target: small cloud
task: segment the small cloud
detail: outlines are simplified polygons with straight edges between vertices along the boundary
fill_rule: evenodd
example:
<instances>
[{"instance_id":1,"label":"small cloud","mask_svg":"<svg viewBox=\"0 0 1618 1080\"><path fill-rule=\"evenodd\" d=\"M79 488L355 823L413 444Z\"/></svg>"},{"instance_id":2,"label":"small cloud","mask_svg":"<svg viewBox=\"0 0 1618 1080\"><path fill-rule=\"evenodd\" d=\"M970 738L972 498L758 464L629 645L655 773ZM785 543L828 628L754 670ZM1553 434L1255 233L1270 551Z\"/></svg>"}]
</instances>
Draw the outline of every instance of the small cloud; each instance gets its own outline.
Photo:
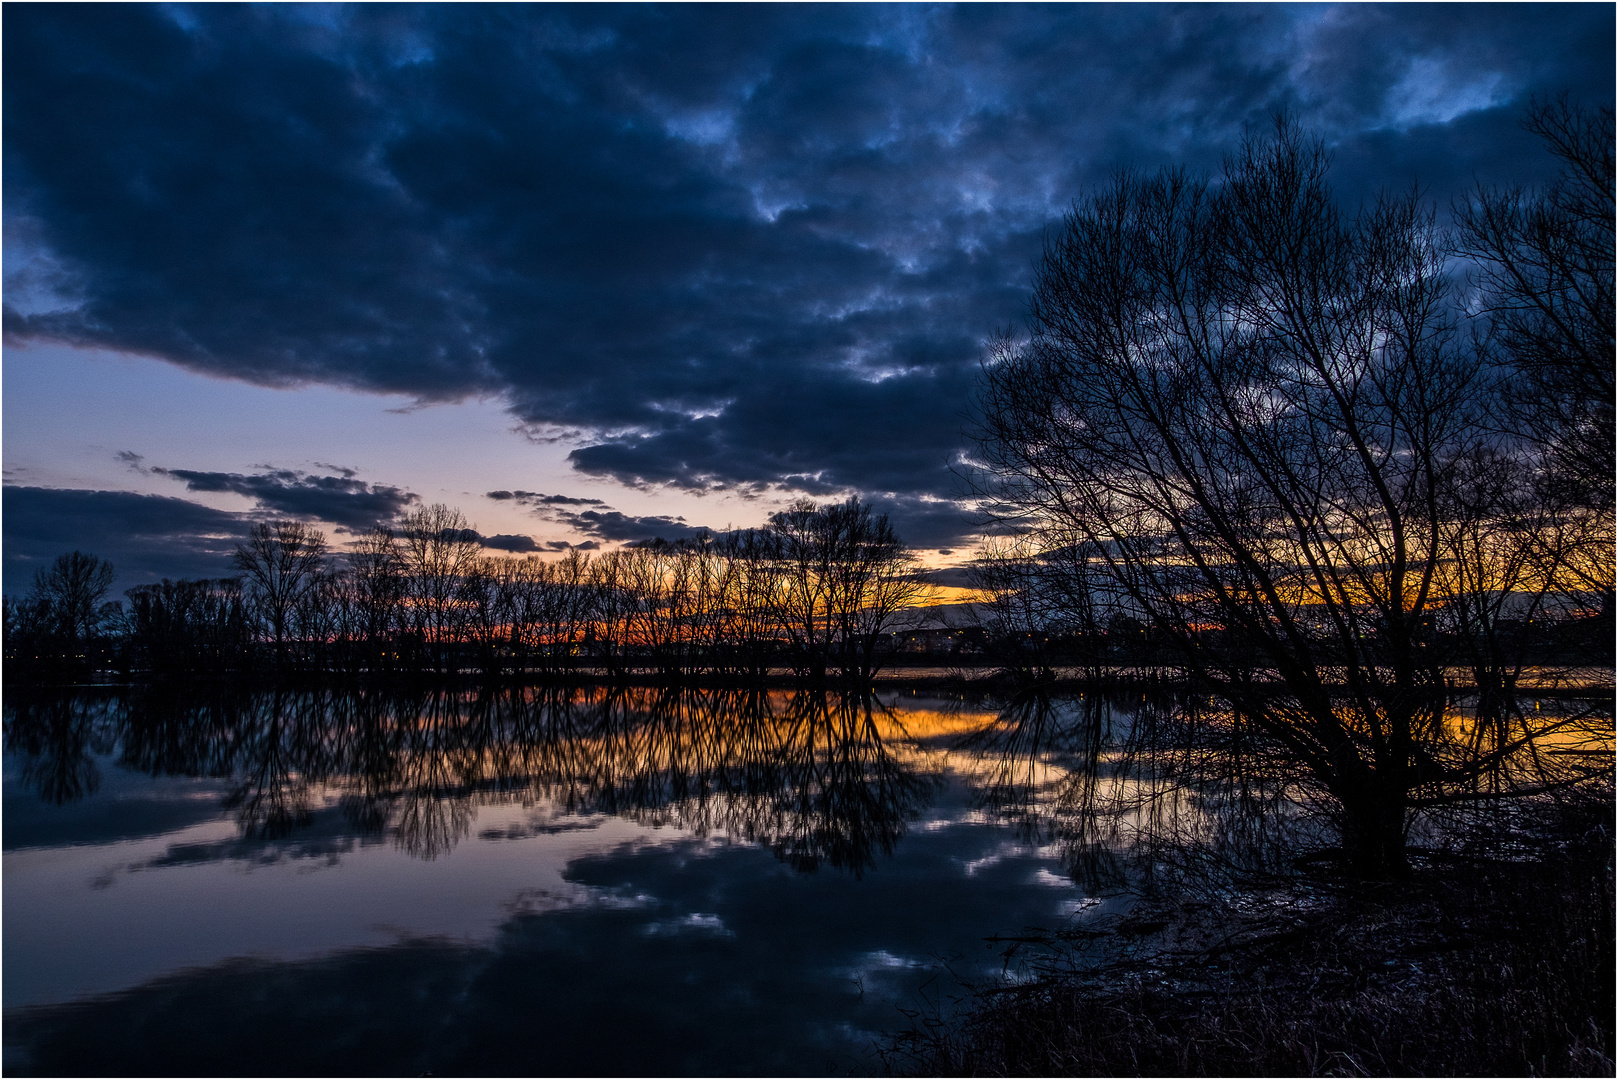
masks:
<instances>
[{"instance_id":1,"label":"small cloud","mask_svg":"<svg viewBox=\"0 0 1618 1080\"><path fill-rule=\"evenodd\" d=\"M381 522L394 520L409 506L420 501L420 496L398 487L355 480L352 470L341 470L347 475L317 475L260 465L261 473L246 474L153 467L144 471L182 481L190 491L235 493L254 500L259 512L326 521L351 531L363 531Z\"/></svg>"},{"instance_id":2,"label":"small cloud","mask_svg":"<svg viewBox=\"0 0 1618 1080\"><path fill-rule=\"evenodd\" d=\"M531 536L512 534L496 534L482 537L480 541L483 547L498 550L502 550L517 553L528 553L538 551L539 547Z\"/></svg>"},{"instance_id":3,"label":"small cloud","mask_svg":"<svg viewBox=\"0 0 1618 1080\"><path fill-rule=\"evenodd\" d=\"M495 501L519 503L539 516L588 536L611 542L642 542L656 539L677 540L692 537L705 530L690 525L681 517L627 515L613 508L601 499L549 494L531 491L499 489L487 492L485 496ZM552 542L552 550L563 550L568 546L565 542Z\"/></svg>"},{"instance_id":4,"label":"small cloud","mask_svg":"<svg viewBox=\"0 0 1618 1080\"><path fill-rule=\"evenodd\" d=\"M486 493L486 497L498 501L515 501L537 511L550 506L607 506L603 500L590 498L572 497L519 490L511 491L502 489Z\"/></svg>"},{"instance_id":5,"label":"small cloud","mask_svg":"<svg viewBox=\"0 0 1618 1080\"><path fill-rule=\"evenodd\" d=\"M556 518L581 532L608 541L647 541L655 539L676 540L693 537L706 530L686 524L684 517L648 516L633 516L611 509L605 511L589 510L577 513L559 513Z\"/></svg>"}]
</instances>

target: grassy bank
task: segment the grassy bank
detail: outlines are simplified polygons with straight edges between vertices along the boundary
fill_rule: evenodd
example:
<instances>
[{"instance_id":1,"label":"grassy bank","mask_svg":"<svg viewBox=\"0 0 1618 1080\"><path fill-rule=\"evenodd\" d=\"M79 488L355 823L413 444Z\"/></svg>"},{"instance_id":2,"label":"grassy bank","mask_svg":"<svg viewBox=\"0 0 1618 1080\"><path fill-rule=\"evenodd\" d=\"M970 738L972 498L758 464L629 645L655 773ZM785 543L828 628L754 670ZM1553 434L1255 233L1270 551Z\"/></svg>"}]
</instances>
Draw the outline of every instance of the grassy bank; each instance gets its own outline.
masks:
<instances>
[{"instance_id":1,"label":"grassy bank","mask_svg":"<svg viewBox=\"0 0 1618 1080\"><path fill-rule=\"evenodd\" d=\"M970 988L960 1012L921 1018L888 1049L888 1064L895 1072L924 1075L1499 1075L1614 1075L1614 908L1612 802L1600 799L1554 809L1530 856L1499 847L1421 856L1410 880L1376 884L1351 882L1320 872L1223 900L1144 902L1125 921L1021 942L1035 952L1004 985Z\"/></svg>"}]
</instances>

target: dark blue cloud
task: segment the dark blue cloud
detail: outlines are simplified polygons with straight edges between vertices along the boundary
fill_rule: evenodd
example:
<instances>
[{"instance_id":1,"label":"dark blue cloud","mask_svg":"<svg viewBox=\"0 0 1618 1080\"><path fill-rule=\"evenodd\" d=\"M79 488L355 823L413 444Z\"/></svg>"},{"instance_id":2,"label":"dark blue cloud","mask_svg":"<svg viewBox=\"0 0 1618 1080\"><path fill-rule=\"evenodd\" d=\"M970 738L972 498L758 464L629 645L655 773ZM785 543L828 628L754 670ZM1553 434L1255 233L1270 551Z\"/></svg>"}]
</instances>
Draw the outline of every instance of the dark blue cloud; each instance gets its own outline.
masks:
<instances>
[{"instance_id":1,"label":"dark blue cloud","mask_svg":"<svg viewBox=\"0 0 1618 1080\"><path fill-rule=\"evenodd\" d=\"M513 501L536 510L551 506L605 506L605 502L599 499L580 497L572 497L554 494L550 495L520 490L497 490L486 493L487 498L497 501Z\"/></svg>"},{"instance_id":2,"label":"dark blue cloud","mask_svg":"<svg viewBox=\"0 0 1618 1080\"><path fill-rule=\"evenodd\" d=\"M655 539L676 540L694 537L707 530L687 524L683 517L650 516L631 516L615 510L589 510L578 513L559 514L558 518L585 535L608 541L643 541Z\"/></svg>"},{"instance_id":3,"label":"dark blue cloud","mask_svg":"<svg viewBox=\"0 0 1618 1080\"><path fill-rule=\"evenodd\" d=\"M542 550L531 536L516 534L497 534L479 537L480 544L486 548L516 553L533 553Z\"/></svg>"},{"instance_id":4,"label":"dark blue cloud","mask_svg":"<svg viewBox=\"0 0 1618 1080\"><path fill-rule=\"evenodd\" d=\"M229 473L153 467L148 471L185 482L187 490L199 492L229 492L254 499L263 513L321 520L357 532L394 521L412 504L420 501L418 496L397 487L354 480L352 470L343 470L347 475L316 475L275 468L254 474Z\"/></svg>"},{"instance_id":5,"label":"dark blue cloud","mask_svg":"<svg viewBox=\"0 0 1618 1080\"><path fill-rule=\"evenodd\" d=\"M932 570L921 571L918 576L923 580L932 584L950 587L973 588L977 585L969 568L963 567L950 567Z\"/></svg>"},{"instance_id":6,"label":"dark blue cloud","mask_svg":"<svg viewBox=\"0 0 1618 1080\"><path fill-rule=\"evenodd\" d=\"M624 541L633 542L657 539L676 540L693 537L707 530L687 523L684 517L626 515L599 499L524 491L497 490L486 493L486 497L496 501L518 503L546 521L566 527L593 539L577 546L584 550L599 547L599 541L617 542ZM570 545L564 541L553 541L546 545L552 551L566 550ZM517 541L527 540L529 546L508 548L515 551L536 551L532 541L518 536ZM500 546L483 539L484 546Z\"/></svg>"},{"instance_id":7,"label":"dark blue cloud","mask_svg":"<svg viewBox=\"0 0 1618 1080\"><path fill-rule=\"evenodd\" d=\"M1612 101L1613 10L1602 5L1264 5L513 7L17 6L6 12L4 102L7 230L19 253L8 261L7 334L154 354L197 370L279 386L313 381L441 399L497 392L525 424L582 438L571 460L582 471L640 483L937 498L955 494L948 464L961 447L960 418L985 336L1019 319L1040 234L1080 192L1122 164L1209 167L1274 109L1290 109L1333 146L1346 199L1417 178L1440 203L1478 178L1532 183L1552 167L1517 127L1529 95L1566 90L1597 105Z\"/></svg>"},{"instance_id":8,"label":"dark blue cloud","mask_svg":"<svg viewBox=\"0 0 1618 1080\"><path fill-rule=\"evenodd\" d=\"M115 594L130 586L171 578L228 576L233 573L229 559L251 523L244 516L216 510L183 499L123 492L48 488L8 485L2 489L5 524L4 587L8 595L25 592L35 571L66 551L78 549L111 561L118 572Z\"/></svg>"}]
</instances>

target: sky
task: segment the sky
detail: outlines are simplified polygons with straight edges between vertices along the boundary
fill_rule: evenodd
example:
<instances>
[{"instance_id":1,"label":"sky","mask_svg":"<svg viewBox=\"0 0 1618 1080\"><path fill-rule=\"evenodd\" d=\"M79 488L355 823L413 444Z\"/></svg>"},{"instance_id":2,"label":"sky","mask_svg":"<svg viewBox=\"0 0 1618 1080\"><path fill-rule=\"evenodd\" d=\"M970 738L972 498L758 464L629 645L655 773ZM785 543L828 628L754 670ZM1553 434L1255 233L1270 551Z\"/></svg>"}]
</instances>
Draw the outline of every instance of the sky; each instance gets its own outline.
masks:
<instances>
[{"instance_id":1,"label":"sky","mask_svg":"<svg viewBox=\"0 0 1618 1080\"><path fill-rule=\"evenodd\" d=\"M867 498L935 568L961 562L979 530L962 476L973 389L988 338L1022 325L1041 239L1078 197L1123 168L1208 170L1283 110L1329 145L1337 194L1349 207L1414 182L1441 210L1476 183L1534 185L1554 175L1554 163L1519 125L1535 95L1610 107L1615 53L1613 5L543 5L88 5L9 3L3 7L3 585L14 596L57 554L77 548L113 561L120 589L166 577L226 575L231 551L253 521L298 517L320 523L337 549L374 525L438 501L462 510L492 553L542 553L757 525L796 499Z\"/></svg>"}]
</instances>

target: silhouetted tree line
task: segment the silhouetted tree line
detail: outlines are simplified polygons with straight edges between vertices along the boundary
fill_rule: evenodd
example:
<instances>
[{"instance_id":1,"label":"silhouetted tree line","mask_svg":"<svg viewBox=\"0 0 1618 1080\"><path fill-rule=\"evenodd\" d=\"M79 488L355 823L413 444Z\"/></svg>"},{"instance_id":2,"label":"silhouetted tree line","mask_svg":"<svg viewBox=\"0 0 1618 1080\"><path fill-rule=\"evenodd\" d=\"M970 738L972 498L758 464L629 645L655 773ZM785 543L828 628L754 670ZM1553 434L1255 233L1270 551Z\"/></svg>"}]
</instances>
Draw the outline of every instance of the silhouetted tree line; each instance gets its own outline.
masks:
<instances>
[{"instance_id":1,"label":"silhouetted tree line","mask_svg":"<svg viewBox=\"0 0 1618 1080\"><path fill-rule=\"evenodd\" d=\"M1446 230L1416 191L1388 194L1350 215L1331 191L1325 147L1282 118L1272 139L1250 138L1213 179L1170 168L1151 176L1128 172L1078 203L1048 239L1036 273L1027 340L1001 339L983 372L977 426L985 504L1013 536L978 565L1000 642L1025 644L1022 667L1046 662L1033 647L1047 637L1132 620L1193 680L1232 709L1245 753L1273 753L1301 767L1302 790L1334 809L1348 860L1367 873L1401 872L1413 814L1441 806L1544 792L1577 778L1527 766L1558 740L1559 724L1526 707L1517 686L1550 625L1582 628L1588 662L1611 669L1614 584L1614 163L1612 114L1554 101L1536 105L1527 121L1564 168L1544 191L1479 189L1459 203ZM1455 684L1469 687L1461 714Z\"/></svg>"},{"instance_id":2,"label":"silhouetted tree line","mask_svg":"<svg viewBox=\"0 0 1618 1080\"><path fill-rule=\"evenodd\" d=\"M597 555L575 549L553 559L487 557L463 514L440 504L421 508L393 528L379 526L342 553L330 551L324 534L303 521L258 523L234 554L235 578L170 581L128 589L124 603L106 601L114 569L101 559L74 551L39 572L27 596L5 607L7 677L67 681L104 668L135 674L280 672L404 672L559 673L587 667L614 677L643 672L674 680L701 675L755 680L782 666L805 678L868 681L892 652L888 631L896 615L926 593L909 554L884 515L855 499L819 507L805 501L772 516L766 527L674 542L659 540Z\"/></svg>"},{"instance_id":3,"label":"silhouetted tree line","mask_svg":"<svg viewBox=\"0 0 1618 1080\"><path fill-rule=\"evenodd\" d=\"M6 705L5 746L22 758L22 781L45 800L61 805L93 793L100 784L98 756L150 775L223 777L245 843L288 840L322 813L341 815L351 835L389 839L414 856L430 859L446 853L468 835L478 805L548 802L567 815L608 814L703 835L718 833L769 846L781 860L807 872L825 864L858 873L889 852L933 795L937 781L883 739L884 708L867 695L820 691L698 690L683 688L482 685L471 691L393 683L385 687L254 690L230 683L205 689L164 684L108 694L19 691Z\"/></svg>"}]
</instances>

